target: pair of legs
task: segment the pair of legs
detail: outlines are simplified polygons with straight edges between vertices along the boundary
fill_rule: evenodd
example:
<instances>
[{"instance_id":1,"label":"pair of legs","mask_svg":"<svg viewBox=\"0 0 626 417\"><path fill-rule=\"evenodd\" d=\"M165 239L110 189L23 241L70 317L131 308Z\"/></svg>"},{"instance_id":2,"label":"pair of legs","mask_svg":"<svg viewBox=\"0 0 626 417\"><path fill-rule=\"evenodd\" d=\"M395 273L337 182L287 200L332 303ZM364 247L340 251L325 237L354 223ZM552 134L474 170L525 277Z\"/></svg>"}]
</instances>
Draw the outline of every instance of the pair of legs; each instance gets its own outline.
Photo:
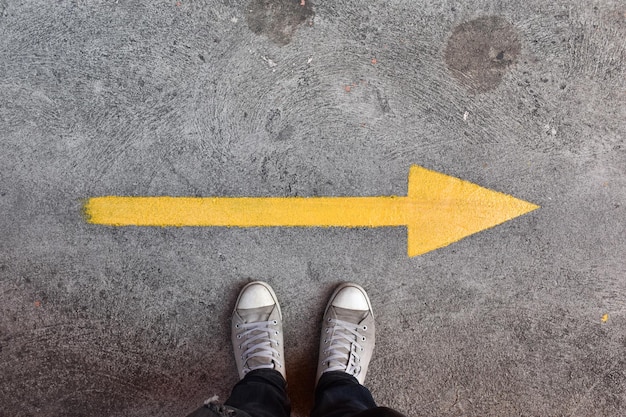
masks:
<instances>
[{"instance_id":1,"label":"pair of legs","mask_svg":"<svg viewBox=\"0 0 626 417\"><path fill-rule=\"evenodd\" d=\"M208 403L187 417L241 416L246 417L290 417L290 403L287 395L282 326L282 315L276 295L267 283L257 281L246 285L240 293L232 316L231 335L240 380L233 389L231 395L224 405ZM330 298L324 314L316 380L315 404L310 417L402 417L402 415L390 409L377 406L370 392L363 384L374 348L375 338L375 324L370 301L362 287L355 284L346 283L339 286Z\"/></svg>"}]
</instances>

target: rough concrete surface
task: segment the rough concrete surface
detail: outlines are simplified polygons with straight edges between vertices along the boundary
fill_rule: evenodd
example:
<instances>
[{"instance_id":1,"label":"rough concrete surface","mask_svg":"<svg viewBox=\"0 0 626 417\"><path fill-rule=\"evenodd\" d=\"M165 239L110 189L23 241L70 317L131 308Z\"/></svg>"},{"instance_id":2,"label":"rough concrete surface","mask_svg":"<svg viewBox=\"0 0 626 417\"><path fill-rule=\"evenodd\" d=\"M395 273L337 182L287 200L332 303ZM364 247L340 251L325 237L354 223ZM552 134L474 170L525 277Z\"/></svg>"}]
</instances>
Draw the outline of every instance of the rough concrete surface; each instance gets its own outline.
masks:
<instances>
[{"instance_id":1,"label":"rough concrete surface","mask_svg":"<svg viewBox=\"0 0 626 417\"><path fill-rule=\"evenodd\" d=\"M626 416L626 4L623 0L437 1L406 0L364 1L220 0L0 0L0 416L184 416L214 393L225 399L237 379L227 325L238 291L248 280L266 280L275 288L284 312L288 378L295 416L307 416L312 400L320 319L328 296L339 281L353 280L367 288L377 317L377 346L366 382L378 402L413 416ZM417 258L407 258L404 228L119 228L86 224L81 208L86 198L104 195L239 196L354 196L405 195L409 165L421 165L540 205L541 209Z\"/></svg>"}]
</instances>

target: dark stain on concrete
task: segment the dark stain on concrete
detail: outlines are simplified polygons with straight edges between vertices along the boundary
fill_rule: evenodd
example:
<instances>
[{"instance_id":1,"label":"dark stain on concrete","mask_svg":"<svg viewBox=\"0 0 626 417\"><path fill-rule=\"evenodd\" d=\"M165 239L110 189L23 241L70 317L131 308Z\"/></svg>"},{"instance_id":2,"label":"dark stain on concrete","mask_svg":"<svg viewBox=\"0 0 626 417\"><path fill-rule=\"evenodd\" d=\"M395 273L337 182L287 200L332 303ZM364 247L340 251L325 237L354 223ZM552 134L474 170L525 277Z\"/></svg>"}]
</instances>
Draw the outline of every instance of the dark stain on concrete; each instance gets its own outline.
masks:
<instances>
[{"instance_id":1,"label":"dark stain on concrete","mask_svg":"<svg viewBox=\"0 0 626 417\"><path fill-rule=\"evenodd\" d=\"M249 29L256 34L266 36L272 41L280 45L285 45L289 43L299 26L313 16L311 1L307 0L303 6L299 0L251 0L246 9L246 19Z\"/></svg>"},{"instance_id":2,"label":"dark stain on concrete","mask_svg":"<svg viewBox=\"0 0 626 417\"><path fill-rule=\"evenodd\" d=\"M280 108L275 108L268 111L267 117L265 125L265 130L272 136L274 136L280 131L282 123L282 112Z\"/></svg>"},{"instance_id":3,"label":"dark stain on concrete","mask_svg":"<svg viewBox=\"0 0 626 417\"><path fill-rule=\"evenodd\" d=\"M521 50L521 45L514 27L503 18L496 16L487 16L458 25L454 30L448 41L445 52L445 62L452 75L462 84L472 91L479 93L490 91L498 86L504 75L515 62Z\"/></svg>"}]
</instances>

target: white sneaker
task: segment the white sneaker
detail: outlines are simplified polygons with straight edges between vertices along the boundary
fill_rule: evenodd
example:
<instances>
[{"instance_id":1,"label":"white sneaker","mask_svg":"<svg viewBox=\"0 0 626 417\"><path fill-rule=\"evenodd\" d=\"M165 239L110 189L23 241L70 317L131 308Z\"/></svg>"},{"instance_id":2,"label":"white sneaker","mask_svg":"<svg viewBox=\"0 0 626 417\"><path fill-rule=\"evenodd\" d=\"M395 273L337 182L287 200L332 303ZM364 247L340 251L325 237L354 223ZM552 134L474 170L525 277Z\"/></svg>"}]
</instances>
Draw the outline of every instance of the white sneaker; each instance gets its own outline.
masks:
<instances>
[{"instance_id":1,"label":"white sneaker","mask_svg":"<svg viewBox=\"0 0 626 417\"><path fill-rule=\"evenodd\" d=\"M242 380L248 372L258 369L274 369L280 372L285 379L283 338L282 329L282 316L276 295L268 284L260 281L256 281L248 284L242 289L236 303L232 318L231 337L239 376Z\"/></svg>"},{"instance_id":2,"label":"white sneaker","mask_svg":"<svg viewBox=\"0 0 626 417\"><path fill-rule=\"evenodd\" d=\"M331 371L342 371L354 376L363 385L369 363L373 353L375 342L375 326L373 313L370 301L364 289L357 284L345 283L339 286L329 300L323 319L319 353L319 359L316 384L323 373Z\"/></svg>"}]
</instances>

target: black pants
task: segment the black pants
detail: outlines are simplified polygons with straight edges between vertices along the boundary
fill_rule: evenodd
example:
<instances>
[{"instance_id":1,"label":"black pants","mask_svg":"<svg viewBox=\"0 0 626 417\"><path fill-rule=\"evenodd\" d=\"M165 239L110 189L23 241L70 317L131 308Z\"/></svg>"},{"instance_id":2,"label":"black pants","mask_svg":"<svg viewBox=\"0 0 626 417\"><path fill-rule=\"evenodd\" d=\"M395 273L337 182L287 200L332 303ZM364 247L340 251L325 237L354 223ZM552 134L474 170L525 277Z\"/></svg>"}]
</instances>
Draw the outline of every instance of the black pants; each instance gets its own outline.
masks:
<instances>
[{"instance_id":1,"label":"black pants","mask_svg":"<svg viewBox=\"0 0 626 417\"><path fill-rule=\"evenodd\" d=\"M260 369L251 372L235 385L229 398L223 406L213 404L205 405L187 417L289 417L291 409L286 389L286 382L278 371L267 369ZM315 404L310 417L405 417L392 409L382 407L377 407L368 389L362 385L352 376L340 371L324 373L318 383L315 394Z\"/></svg>"}]
</instances>

